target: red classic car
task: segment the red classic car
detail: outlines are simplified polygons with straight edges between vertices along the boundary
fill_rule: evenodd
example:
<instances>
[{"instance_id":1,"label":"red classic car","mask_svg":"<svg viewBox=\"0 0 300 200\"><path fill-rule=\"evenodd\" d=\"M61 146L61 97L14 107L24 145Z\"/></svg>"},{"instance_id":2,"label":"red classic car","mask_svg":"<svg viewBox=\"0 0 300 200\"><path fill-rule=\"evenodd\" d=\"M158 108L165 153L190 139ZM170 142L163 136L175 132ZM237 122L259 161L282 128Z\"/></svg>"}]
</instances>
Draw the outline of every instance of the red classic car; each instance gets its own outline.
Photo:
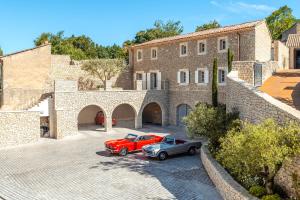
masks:
<instances>
[{"instance_id":1,"label":"red classic car","mask_svg":"<svg viewBox=\"0 0 300 200\"><path fill-rule=\"evenodd\" d=\"M123 139L111 140L107 141L104 143L107 151L111 153L115 153L120 155L123 156L127 155L128 152L141 151L143 146L147 145L152 144L158 143L162 141L163 137L158 136L154 135L143 135L139 136L134 134L129 134Z\"/></svg>"},{"instance_id":2,"label":"red classic car","mask_svg":"<svg viewBox=\"0 0 300 200\"><path fill-rule=\"evenodd\" d=\"M104 125L105 120L104 113L101 111L99 111L96 116L95 119L96 126L97 125ZM115 118L113 118L112 121L112 125L115 126L116 124L117 123Z\"/></svg>"}]
</instances>

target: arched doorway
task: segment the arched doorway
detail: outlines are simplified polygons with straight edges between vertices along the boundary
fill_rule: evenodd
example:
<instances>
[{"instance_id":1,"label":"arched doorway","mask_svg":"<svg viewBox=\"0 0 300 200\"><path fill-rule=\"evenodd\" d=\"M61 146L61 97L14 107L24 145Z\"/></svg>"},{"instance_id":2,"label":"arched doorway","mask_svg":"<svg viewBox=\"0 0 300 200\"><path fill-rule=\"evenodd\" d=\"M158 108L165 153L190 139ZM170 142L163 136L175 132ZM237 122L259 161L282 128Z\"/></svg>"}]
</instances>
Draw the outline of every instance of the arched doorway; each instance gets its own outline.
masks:
<instances>
[{"instance_id":1,"label":"arched doorway","mask_svg":"<svg viewBox=\"0 0 300 200\"><path fill-rule=\"evenodd\" d=\"M177 126L184 126L183 119L183 118L189 114L191 110L192 110L190 106L186 104L181 104L179 105L178 105L176 110L177 110L176 114L177 116L177 120L176 122Z\"/></svg>"},{"instance_id":2,"label":"arched doorway","mask_svg":"<svg viewBox=\"0 0 300 200\"><path fill-rule=\"evenodd\" d=\"M113 125L115 125L117 127L131 128L135 128L136 113L134 109L131 105L127 104L121 104L115 108L112 115Z\"/></svg>"},{"instance_id":3,"label":"arched doorway","mask_svg":"<svg viewBox=\"0 0 300 200\"><path fill-rule=\"evenodd\" d=\"M85 107L79 112L78 117L78 129L81 130L98 130L100 126L101 127L104 127L105 125L105 119L106 119L104 111L98 106L94 105L90 105Z\"/></svg>"},{"instance_id":4,"label":"arched doorway","mask_svg":"<svg viewBox=\"0 0 300 200\"><path fill-rule=\"evenodd\" d=\"M149 124L158 125L162 125L162 110L159 104L158 104L154 102L152 103L150 103L144 107L142 114L142 120L143 124Z\"/></svg>"}]
</instances>

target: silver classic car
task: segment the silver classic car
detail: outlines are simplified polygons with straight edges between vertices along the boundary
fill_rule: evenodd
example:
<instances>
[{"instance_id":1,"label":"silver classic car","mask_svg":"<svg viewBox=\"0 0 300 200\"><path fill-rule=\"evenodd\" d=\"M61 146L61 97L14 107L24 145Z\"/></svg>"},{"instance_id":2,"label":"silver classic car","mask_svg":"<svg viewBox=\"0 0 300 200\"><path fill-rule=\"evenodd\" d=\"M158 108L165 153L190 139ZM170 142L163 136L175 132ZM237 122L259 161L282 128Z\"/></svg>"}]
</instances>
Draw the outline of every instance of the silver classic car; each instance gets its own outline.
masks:
<instances>
[{"instance_id":1,"label":"silver classic car","mask_svg":"<svg viewBox=\"0 0 300 200\"><path fill-rule=\"evenodd\" d=\"M169 135L165 136L163 140L159 143L151 145L147 145L142 148L142 150L145 156L149 157L158 158L159 160L163 160L167 159L168 156L173 155L184 153L190 153L188 154L193 155L196 153L196 149L198 149L202 146L200 141L193 141L179 140L174 138L176 137Z\"/></svg>"}]
</instances>

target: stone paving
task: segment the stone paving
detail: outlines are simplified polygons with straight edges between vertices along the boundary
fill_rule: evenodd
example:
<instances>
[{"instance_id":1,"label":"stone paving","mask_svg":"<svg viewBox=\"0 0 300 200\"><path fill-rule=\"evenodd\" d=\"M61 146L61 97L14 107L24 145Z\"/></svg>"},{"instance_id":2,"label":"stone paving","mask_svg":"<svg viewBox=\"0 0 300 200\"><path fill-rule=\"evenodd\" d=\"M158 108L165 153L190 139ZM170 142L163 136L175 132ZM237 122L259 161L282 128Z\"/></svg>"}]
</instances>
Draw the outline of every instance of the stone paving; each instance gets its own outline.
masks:
<instances>
[{"instance_id":1,"label":"stone paving","mask_svg":"<svg viewBox=\"0 0 300 200\"><path fill-rule=\"evenodd\" d=\"M33 200L37 199L42 200L75 200L101 199L108 200L117 199L142 200L147 199L164 200L171 199L194 200L217 200L222 199L202 166L199 155L194 156L180 155L161 162L156 160L144 158L141 153L131 154L125 157L112 156L105 152L103 142L108 139L122 137L129 132L137 132L142 134L147 132L163 134L170 133L183 137L185 136L175 129L151 128L136 131L122 128L116 128L112 133L106 133L100 130L96 131L90 130L85 131L81 130L79 135L64 139L59 141L55 140L47 140L38 144L3 150L0 151L0 200Z\"/></svg>"}]
</instances>

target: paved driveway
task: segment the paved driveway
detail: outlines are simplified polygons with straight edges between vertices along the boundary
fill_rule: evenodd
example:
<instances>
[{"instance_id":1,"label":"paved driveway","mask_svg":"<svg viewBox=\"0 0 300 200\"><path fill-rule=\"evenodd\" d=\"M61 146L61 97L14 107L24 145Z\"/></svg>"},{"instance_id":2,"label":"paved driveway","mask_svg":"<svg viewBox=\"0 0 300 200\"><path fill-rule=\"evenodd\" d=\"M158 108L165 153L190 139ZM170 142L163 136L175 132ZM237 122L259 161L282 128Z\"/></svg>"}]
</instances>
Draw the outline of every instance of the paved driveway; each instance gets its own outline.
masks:
<instances>
[{"instance_id":1,"label":"paved driveway","mask_svg":"<svg viewBox=\"0 0 300 200\"><path fill-rule=\"evenodd\" d=\"M99 131L81 131L80 135L65 139L60 141L52 140L48 140L38 144L0 151L0 199L14 200L25 199L73 200L102 199L112 200L113 199L127 199L134 200L151 199L216 200L221 199L214 186L203 168L199 156L180 156L174 157L162 162L144 158L140 153L136 154L131 154L126 157L111 156L105 152L103 142L110 138L114 138L123 137L125 133L132 132L138 132L127 129L118 128L111 133L106 133ZM140 130L139 133L152 132L163 134L170 132L174 134L178 134L178 130L162 129L151 129Z\"/></svg>"}]
</instances>

